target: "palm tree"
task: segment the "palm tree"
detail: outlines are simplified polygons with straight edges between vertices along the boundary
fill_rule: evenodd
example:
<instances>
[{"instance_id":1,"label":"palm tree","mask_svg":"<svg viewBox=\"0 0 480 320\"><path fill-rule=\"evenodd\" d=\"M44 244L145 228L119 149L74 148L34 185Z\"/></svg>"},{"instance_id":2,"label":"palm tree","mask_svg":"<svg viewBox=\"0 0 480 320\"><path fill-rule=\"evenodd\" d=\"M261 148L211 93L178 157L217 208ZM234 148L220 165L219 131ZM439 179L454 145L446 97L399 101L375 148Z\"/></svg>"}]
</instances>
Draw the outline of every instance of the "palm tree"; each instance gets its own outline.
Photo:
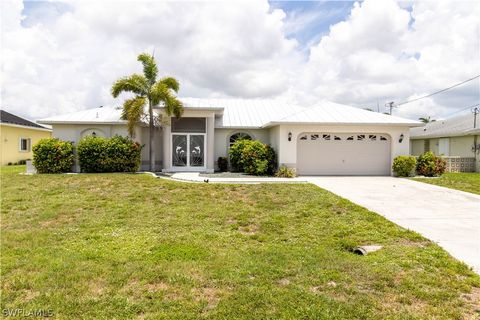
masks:
<instances>
[{"instance_id":1,"label":"palm tree","mask_svg":"<svg viewBox=\"0 0 480 320\"><path fill-rule=\"evenodd\" d=\"M420 117L418 120L426 124L432 122L436 121L430 118L432 117L429 116L427 117Z\"/></svg>"},{"instance_id":2,"label":"palm tree","mask_svg":"<svg viewBox=\"0 0 480 320\"><path fill-rule=\"evenodd\" d=\"M154 142L155 128L160 122L153 112L153 108L161 105L168 116L175 115L178 119L183 113L183 105L175 95L179 89L179 83L174 77L167 77L157 80L158 69L154 57L142 52L137 58L143 65L143 74L134 74L119 79L112 85L111 92L114 98L118 97L121 92L129 92L135 94L133 98L124 100L121 118L128 121L128 131L131 137L134 137L135 126L143 119L148 119L149 123L149 145L150 171L155 171L155 163Z\"/></svg>"}]
</instances>

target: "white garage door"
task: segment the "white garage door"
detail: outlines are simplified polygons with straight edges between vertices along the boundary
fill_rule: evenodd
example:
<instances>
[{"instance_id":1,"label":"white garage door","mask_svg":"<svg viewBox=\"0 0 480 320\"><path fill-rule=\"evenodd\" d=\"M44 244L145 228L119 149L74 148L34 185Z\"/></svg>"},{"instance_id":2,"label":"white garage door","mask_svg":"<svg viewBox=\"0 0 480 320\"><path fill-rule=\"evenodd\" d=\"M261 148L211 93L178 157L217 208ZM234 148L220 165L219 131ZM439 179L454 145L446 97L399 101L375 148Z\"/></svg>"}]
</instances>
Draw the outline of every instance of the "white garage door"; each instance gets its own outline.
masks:
<instances>
[{"instance_id":1,"label":"white garage door","mask_svg":"<svg viewBox=\"0 0 480 320\"><path fill-rule=\"evenodd\" d=\"M376 133L367 134L363 133L353 133L349 134L341 133L305 133L299 135L297 143L297 172L301 175L390 175L390 159L391 155L390 148L391 143L389 135Z\"/></svg>"}]
</instances>

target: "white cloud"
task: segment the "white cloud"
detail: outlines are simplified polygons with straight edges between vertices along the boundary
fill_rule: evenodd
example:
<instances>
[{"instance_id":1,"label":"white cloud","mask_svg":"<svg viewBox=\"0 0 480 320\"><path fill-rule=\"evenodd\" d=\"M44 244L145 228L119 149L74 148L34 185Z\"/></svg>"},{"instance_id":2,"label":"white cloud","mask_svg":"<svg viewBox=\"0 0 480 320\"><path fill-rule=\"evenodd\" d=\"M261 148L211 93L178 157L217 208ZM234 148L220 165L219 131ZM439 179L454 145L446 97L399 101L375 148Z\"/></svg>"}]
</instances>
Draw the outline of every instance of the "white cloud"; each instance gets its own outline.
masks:
<instances>
[{"instance_id":1,"label":"white cloud","mask_svg":"<svg viewBox=\"0 0 480 320\"><path fill-rule=\"evenodd\" d=\"M2 106L17 114L37 118L102 105L118 105L122 100L112 98L109 91L112 82L118 77L142 70L135 57L141 52L154 50L162 75L172 75L180 79L182 96L284 97L308 104L323 99L360 106L376 107L376 101L402 101L446 87L480 73L479 28L480 5L476 2L421 1L398 4L391 0L366 0L353 6L351 13L344 21L331 26L329 32L310 48L310 55L305 59L302 46L288 36L312 23L312 19L322 19L319 13L291 14L289 19L282 10L272 8L266 0L239 2L85 2L69 1L68 5L50 5L36 9L25 19L22 15L23 3L19 0L2 1L2 73L1 78ZM401 107L395 111L398 115L413 117L428 115L439 117L478 99L480 95L477 82L459 88L452 93L440 95Z\"/></svg>"},{"instance_id":2,"label":"white cloud","mask_svg":"<svg viewBox=\"0 0 480 320\"><path fill-rule=\"evenodd\" d=\"M394 1L380 1L366 0L360 4L356 3L348 19L331 27L329 35L323 37L319 43L311 49L306 88L316 93L312 96L322 96L329 99L359 106L375 106L377 98L383 104L387 101L403 101L447 87L480 73L479 36L479 4L475 2L430 2L426 1L414 2L411 14L406 6L400 6ZM479 100L478 81L467 86L468 90L460 89L401 107L394 111L399 115L416 118L423 115L442 116L463 105Z\"/></svg>"}]
</instances>

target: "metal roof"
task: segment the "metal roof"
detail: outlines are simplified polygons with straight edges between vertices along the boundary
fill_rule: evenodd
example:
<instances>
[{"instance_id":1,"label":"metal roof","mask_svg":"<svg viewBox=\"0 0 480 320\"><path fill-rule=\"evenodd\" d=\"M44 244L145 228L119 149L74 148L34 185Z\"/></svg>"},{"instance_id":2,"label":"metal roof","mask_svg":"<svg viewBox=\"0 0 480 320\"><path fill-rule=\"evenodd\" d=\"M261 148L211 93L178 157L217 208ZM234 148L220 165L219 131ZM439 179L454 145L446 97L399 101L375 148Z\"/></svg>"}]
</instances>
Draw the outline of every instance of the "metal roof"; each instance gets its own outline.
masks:
<instances>
[{"instance_id":1,"label":"metal roof","mask_svg":"<svg viewBox=\"0 0 480 320\"><path fill-rule=\"evenodd\" d=\"M474 121L473 114L467 114L442 120L438 120L427 124L424 126L417 128L411 128L410 133L411 139L434 138L457 136L469 135L476 134L480 134L480 115L477 116L477 126L478 127L474 128Z\"/></svg>"},{"instance_id":2,"label":"metal roof","mask_svg":"<svg viewBox=\"0 0 480 320\"><path fill-rule=\"evenodd\" d=\"M257 99L212 99L180 98L187 110L204 110L215 111L215 128L259 128L268 127L280 124L302 124L351 125L393 125L416 126L421 125L420 122L374 112L325 101L311 107L305 107L279 100ZM109 123L113 124L126 123L120 119L121 110L109 107L103 107L81 111L61 116L56 116L38 121L47 124L64 123Z\"/></svg>"},{"instance_id":3,"label":"metal roof","mask_svg":"<svg viewBox=\"0 0 480 320\"><path fill-rule=\"evenodd\" d=\"M89 123L106 124L123 124L127 122L125 120L121 120L121 116L122 110L117 108L109 107L98 107L67 114L55 116L48 118L38 120L39 123L48 124L85 124Z\"/></svg>"},{"instance_id":4,"label":"metal roof","mask_svg":"<svg viewBox=\"0 0 480 320\"><path fill-rule=\"evenodd\" d=\"M346 125L394 125L421 126L420 122L412 120L384 114L344 105L327 101L323 101L311 107L305 108L297 112L276 120L271 121L267 126L279 124L307 124Z\"/></svg>"},{"instance_id":5,"label":"metal roof","mask_svg":"<svg viewBox=\"0 0 480 320\"><path fill-rule=\"evenodd\" d=\"M0 123L28 127L49 130L49 129L42 126L38 124L10 113L4 110L0 110Z\"/></svg>"}]
</instances>

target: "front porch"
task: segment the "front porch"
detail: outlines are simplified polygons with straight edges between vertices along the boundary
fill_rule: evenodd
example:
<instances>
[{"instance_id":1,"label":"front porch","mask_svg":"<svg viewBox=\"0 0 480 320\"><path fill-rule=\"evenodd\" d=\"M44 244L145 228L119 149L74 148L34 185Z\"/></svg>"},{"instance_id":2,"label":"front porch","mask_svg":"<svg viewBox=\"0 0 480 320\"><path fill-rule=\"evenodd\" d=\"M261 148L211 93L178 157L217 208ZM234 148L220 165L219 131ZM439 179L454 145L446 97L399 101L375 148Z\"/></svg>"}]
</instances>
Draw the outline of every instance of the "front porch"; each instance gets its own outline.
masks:
<instances>
[{"instance_id":1,"label":"front porch","mask_svg":"<svg viewBox=\"0 0 480 320\"><path fill-rule=\"evenodd\" d=\"M162 132L162 142L161 146L162 152L162 172L199 172L214 173L214 130L216 110L204 110L200 111L187 109L181 118L163 116L165 123Z\"/></svg>"}]
</instances>

